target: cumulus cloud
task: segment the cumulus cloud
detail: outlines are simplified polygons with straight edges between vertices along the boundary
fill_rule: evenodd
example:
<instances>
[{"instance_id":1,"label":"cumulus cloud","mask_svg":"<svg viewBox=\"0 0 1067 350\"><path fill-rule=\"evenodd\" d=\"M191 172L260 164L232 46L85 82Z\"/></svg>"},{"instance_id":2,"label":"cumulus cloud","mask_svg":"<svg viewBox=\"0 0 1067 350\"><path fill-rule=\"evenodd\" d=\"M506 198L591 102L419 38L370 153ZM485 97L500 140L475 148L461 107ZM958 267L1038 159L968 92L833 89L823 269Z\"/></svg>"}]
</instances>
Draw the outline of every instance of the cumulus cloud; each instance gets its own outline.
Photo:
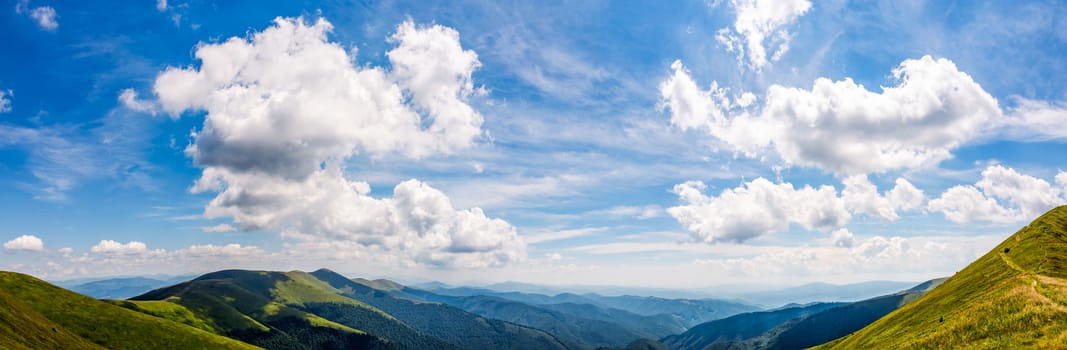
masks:
<instances>
[{"instance_id":1,"label":"cumulus cloud","mask_svg":"<svg viewBox=\"0 0 1067 350\"><path fill-rule=\"evenodd\" d=\"M854 280L863 274L870 278L885 277L898 273L904 276L927 276L954 272L994 247L1003 237L999 235L947 237L891 237L875 236L864 239L852 236L846 229L835 231L835 236L846 237L850 245L842 244L840 240L833 241L834 247L782 247L764 248L766 252L744 257L730 258L714 258L695 261L699 266L710 267L710 271L729 276L773 276L783 278L802 276L819 276L824 279L833 276L846 276Z\"/></svg>"},{"instance_id":2,"label":"cumulus cloud","mask_svg":"<svg viewBox=\"0 0 1067 350\"><path fill-rule=\"evenodd\" d=\"M58 27L58 23L56 20L57 14L54 8L48 6L44 6L29 8L28 0L21 0L16 5L15 9L16 13L21 14L25 13L37 22L38 25L43 29L49 31L55 31Z\"/></svg>"},{"instance_id":3,"label":"cumulus cloud","mask_svg":"<svg viewBox=\"0 0 1067 350\"><path fill-rule=\"evenodd\" d=\"M808 0L730 0L729 2L736 12L736 17L733 28L723 28L717 34L716 38L728 51L737 53L739 63L747 64L748 68L759 71L770 62L779 60L788 50L792 35L786 28L809 10L813 4Z\"/></svg>"},{"instance_id":4,"label":"cumulus cloud","mask_svg":"<svg viewBox=\"0 0 1067 350\"><path fill-rule=\"evenodd\" d=\"M143 255L153 253L162 253L162 250L148 250L147 246L145 243L137 241L131 241L126 243L122 243L112 240L102 240L97 244L90 248L90 252L105 255Z\"/></svg>"},{"instance_id":5,"label":"cumulus cloud","mask_svg":"<svg viewBox=\"0 0 1067 350\"><path fill-rule=\"evenodd\" d=\"M12 90L9 89L5 90L0 90L0 113L7 113L11 111L11 101L10 97L12 96L13 92Z\"/></svg>"},{"instance_id":6,"label":"cumulus cloud","mask_svg":"<svg viewBox=\"0 0 1067 350\"><path fill-rule=\"evenodd\" d=\"M191 191L218 193L204 211L207 218L231 217L239 230L277 230L287 237L309 240L324 239L359 243L359 247L376 247L424 264L477 267L503 264L526 258L525 244L508 222L487 216L480 208L457 210L445 194L414 178L396 185L392 197L372 198L369 183L346 179L343 162L350 156L363 153L378 157L394 154L415 158L451 153L469 147L482 135L482 116L466 102L476 93L470 75L480 65L475 52L461 48L457 31L438 25L419 27L409 21L397 26L396 33L388 39L397 46L386 54L393 70L355 65L354 53L327 39L331 24L322 18L310 24L301 19L277 19L273 26L248 38L232 38L218 44L201 44L194 55L201 61L200 68L169 68L157 77L154 88L162 109L176 118L186 111L206 111L205 124L185 151L204 172Z\"/></svg>"},{"instance_id":7,"label":"cumulus cloud","mask_svg":"<svg viewBox=\"0 0 1067 350\"><path fill-rule=\"evenodd\" d=\"M689 231L695 240L706 242L741 242L764 234L787 230L790 224L798 224L808 230L826 230L844 225L850 219L851 215L833 187L823 186L816 188L805 186L796 190L790 183L775 184L763 178L758 178L737 188L723 190L718 196L709 196L705 194L707 186L701 181L690 181L674 186L673 191L682 201L684 205L668 208L667 212Z\"/></svg>"},{"instance_id":8,"label":"cumulus cloud","mask_svg":"<svg viewBox=\"0 0 1067 350\"><path fill-rule=\"evenodd\" d=\"M157 0L156 3L156 9L161 12L165 11L168 7L168 1L166 0Z\"/></svg>"},{"instance_id":9,"label":"cumulus cloud","mask_svg":"<svg viewBox=\"0 0 1067 350\"><path fill-rule=\"evenodd\" d=\"M923 192L904 179L897 179L894 187L883 195L864 175L850 177L843 180L844 189L839 193L834 187L825 185L815 188L808 185L797 189L790 183L774 183L761 177L743 184L736 188L723 190L718 196L707 195L707 186L701 181L690 181L674 186L673 191L684 204L667 209L668 213L687 229L695 240L703 242L741 242L763 235L787 230L792 223L809 230L825 231L846 225L856 213L891 221L899 219L898 211L914 210L920 206L924 198ZM848 231L832 233L835 241Z\"/></svg>"},{"instance_id":10,"label":"cumulus cloud","mask_svg":"<svg viewBox=\"0 0 1067 350\"><path fill-rule=\"evenodd\" d=\"M861 213L880 218L885 221L890 222L896 221L899 217L897 213L898 210L910 210L920 207L924 198L924 193L905 179L898 178L894 187L883 195L879 194L875 185L870 182L866 175L854 175L843 180L844 188L841 196L847 208L856 213Z\"/></svg>"},{"instance_id":11,"label":"cumulus cloud","mask_svg":"<svg viewBox=\"0 0 1067 350\"><path fill-rule=\"evenodd\" d=\"M813 167L839 174L862 174L935 165L950 157L953 150L982 133L985 126L1002 115L997 101L950 60L925 57L903 61L892 73L898 85L883 88L881 93L870 91L848 78L837 82L824 78L816 79L811 90L773 85L768 90L760 111L736 110L714 82L710 90L700 90L679 62L674 63L674 75L660 84L661 104L670 109L672 123L682 129L704 130L737 152L753 158L772 149L785 164Z\"/></svg>"},{"instance_id":12,"label":"cumulus cloud","mask_svg":"<svg viewBox=\"0 0 1067 350\"><path fill-rule=\"evenodd\" d=\"M3 244L3 248L8 251L43 251L44 249L43 241L39 238L33 235L22 235Z\"/></svg>"},{"instance_id":13,"label":"cumulus cloud","mask_svg":"<svg viewBox=\"0 0 1067 350\"><path fill-rule=\"evenodd\" d=\"M973 185L958 185L948 189L937 198L929 201L928 210L940 212L950 221L961 224L977 221L984 221L1000 223L1009 223L1030 220L1057 206L1067 204L1064 185L1067 180L1067 173L1060 171L1055 178L1060 188L1054 187L1046 180L1020 173L1014 169L995 164L982 171L982 178Z\"/></svg>"},{"instance_id":14,"label":"cumulus cloud","mask_svg":"<svg viewBox=\"0 0 1067 350\"><path fill-rule=\"evenodd\" d=\"M34 275L52 279L93 276L106 276L157 273L180 274L211 271L227 268L262 269L276 269L293 268L281 253L268 253L257 247L234 244L216 245L212 244L196 245L174 250L158 249L151 249L144 242L132 241L124 243L112 240L102 240L87 252L78 252L68 247L57 249L58 255L47 255L48 262L16 269Z\"/></svg>"},{"instance_id":15,"label":"cumulus cloud","mask_svg":"<svg viewBox=\"0 0 1067 350\"><path fill-rule=\"evenodd\" d=\"M831 239L835 247L850 248L855 244L855 238L853 234L846 228L839 228L841 229L834 230L831 234Z\"/></svg>"}]
</instances>

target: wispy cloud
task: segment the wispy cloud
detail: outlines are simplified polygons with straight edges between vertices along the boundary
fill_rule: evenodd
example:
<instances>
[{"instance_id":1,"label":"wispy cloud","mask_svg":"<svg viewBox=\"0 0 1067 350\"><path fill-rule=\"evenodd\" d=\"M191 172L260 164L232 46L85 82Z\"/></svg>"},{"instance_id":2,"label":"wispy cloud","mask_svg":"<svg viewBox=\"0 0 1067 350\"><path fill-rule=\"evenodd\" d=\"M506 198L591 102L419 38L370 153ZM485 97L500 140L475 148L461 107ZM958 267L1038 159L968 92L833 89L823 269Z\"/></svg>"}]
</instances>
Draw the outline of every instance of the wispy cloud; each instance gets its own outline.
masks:
<instances>
[{"instance_id":1,"label":"wispy cloud","mask_svg":"<svg viewBox=\"0 0 1067 350\"><path fill-rule=\"evenodd\" d=\"M592 227L588 228L573 229L550 232L527 234L523 236L526 241L531 244L535 244L553 241L566 240L598 233L606 231L610 228L607 227Z\"/></svg>"}]
</instances>

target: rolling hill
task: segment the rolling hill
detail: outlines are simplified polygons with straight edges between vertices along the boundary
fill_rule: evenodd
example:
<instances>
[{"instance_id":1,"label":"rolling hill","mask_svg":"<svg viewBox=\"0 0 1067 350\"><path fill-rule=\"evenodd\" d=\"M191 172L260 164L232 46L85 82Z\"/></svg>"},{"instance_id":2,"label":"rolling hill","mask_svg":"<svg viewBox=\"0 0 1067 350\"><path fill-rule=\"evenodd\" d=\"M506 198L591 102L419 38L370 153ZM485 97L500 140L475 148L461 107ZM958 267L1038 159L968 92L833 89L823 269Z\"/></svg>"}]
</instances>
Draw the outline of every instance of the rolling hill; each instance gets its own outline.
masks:
<instances>
[{"instance_id":1,"label":"rolling hill","mask_svg":"<svg viewBox=\"0 0 1067 350\"><path fill-rule=\"evenodd\" d=\"M701 349L713 343L722 343L740 341L756 337L791 319L814 314L827 309L844 305L844 303L815 303L809 305L785 308L777 310L747 313L735 315L730 317L704 323L691 328L683 333L662 338L658 341L674 349Z\"/></svg>"},{"instance_id":2,"label":"rolling hill","mask_svg":"<svg viewBox=\"0 0 1067 350\"><path fill-rule=\"evenodd\" d=\"M663 336L680 332L685 330L685 326L677 319L668 315L646 316L634 314L623 310L606 308L591 304L578 304L572 303L537 305L524 303L499 297L482 295L462 296L441 295L416 288L412 288L384 280L369 281L361 279L352 279L357 283L386 292L398 297L421 301L444 303L487 318L498 319L542 330L559 337L574 339L589 346L623 346L641 338L657 339Z\"/></svg>"},{"instance_id":3,"label":"rolling hill","mask_svg":"<svg viewBox=\"0 0 1067 350\"><path fill-rule=\"evenodd\" d=\"M854 333L820 347L825 349L886 348L1065 348L1067 343L1067 205L1049 211L1018 231L992 250L925 295Z\"/></svg>"},{"instance_id":4,"label":"rolling hill","mask_svg":"<svg viewBox=\"0 0 1067 350\"><path fill-rule=\"evenodd\" d=\"M346 348L375 349L406 348L411 349L428 347L446 349L455 348L451 344L423 335L395 318L367 304L339 295L340 291L304 272L284 272L226 270L207 274L187 282L149 292L131 299L139 311L160 315L144 309L147 301L174 303L190 310L193 316L215 332L270 349L295 349ZM181 313L171 312L172 317L188 320L188 316L177 316Z\"/></svg>"},{"instance_id":5,"label":"rolling hill","mask_svg":"<svg viewBox=\"0 0 1067 350\"><path fill-rule=\"evenodd\" d=\"M92 349L97 348L120 349L187 349L200 348L223 349L256 349L254 346L204 331L191 326L136 312L55 286L31 276L10 272L0 272L0 325L0 349Z\"/></svg>"}]
</instances>

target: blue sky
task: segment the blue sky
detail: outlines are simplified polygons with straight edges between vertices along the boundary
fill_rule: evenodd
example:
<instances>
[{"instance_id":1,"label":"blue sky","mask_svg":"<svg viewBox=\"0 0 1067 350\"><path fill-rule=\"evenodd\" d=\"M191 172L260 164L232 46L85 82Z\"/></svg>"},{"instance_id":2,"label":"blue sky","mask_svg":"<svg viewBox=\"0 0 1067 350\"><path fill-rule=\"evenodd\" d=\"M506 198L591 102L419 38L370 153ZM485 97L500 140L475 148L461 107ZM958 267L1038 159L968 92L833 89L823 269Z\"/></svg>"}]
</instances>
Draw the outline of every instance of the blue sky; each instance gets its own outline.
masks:
<instances>
[{"instance_id":1,"label":"blue sky","mask_svg":"<svg viewBox=\"0 0 1067 350\"><path fill-rule=\"evenodd\" d=\"M4 1L0 6L4 51L0 58L0 236L0 267L54 279L112 275L203 272L221 268L308 269L327 267L352 275L478 284L500 281L692 288L762 283L851 282L878 279L918 281L955 272L1040 213L1067 201L1067 131L1061 127L1067 119L1067 7L1055 2L933 1L779 1L726 0L659 3L601 2L510 4L479 0L442 5L398 1L330 2L146 2L123 7L97 2Z\"/></svg>"}]
</instances>

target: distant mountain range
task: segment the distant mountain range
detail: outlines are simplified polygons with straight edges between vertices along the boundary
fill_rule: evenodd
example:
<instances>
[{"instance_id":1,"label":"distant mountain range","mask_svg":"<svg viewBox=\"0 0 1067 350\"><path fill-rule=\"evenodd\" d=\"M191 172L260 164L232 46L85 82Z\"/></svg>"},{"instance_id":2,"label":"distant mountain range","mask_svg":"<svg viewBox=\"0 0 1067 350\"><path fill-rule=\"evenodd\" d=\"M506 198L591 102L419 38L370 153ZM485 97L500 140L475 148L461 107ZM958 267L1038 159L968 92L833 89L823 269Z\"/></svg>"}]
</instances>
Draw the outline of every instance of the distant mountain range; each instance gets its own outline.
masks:
<instances>
[{"instance_id":1,"label":"distant mountain range","mask_svg":"<svg viewBox=\"0 0 1067 350\"><path fill-rule=\"evenodd\" d=\"M559 293L554 295L439 285L412 287L384 279L352 279L328 270L283 272L235 270L217 271L175 284L145 277L90 281L70 287L108 298L118 298L135 290L164 285L125 300L101 300L82 295L23 274L0 271L0 349L226 349L233 348L300 349L706 349L891 348L1025 347L1062 348L1067 332L1067 206L1050 211L1004 241L1001 245L952 277L928 281L905 289L860 301L795 304L768 310L730 300ZM819 285L804 287L824 294L829 287ZM892 287L880 282L866 285L874 289Z\"/></svg>"}]
</instances>

